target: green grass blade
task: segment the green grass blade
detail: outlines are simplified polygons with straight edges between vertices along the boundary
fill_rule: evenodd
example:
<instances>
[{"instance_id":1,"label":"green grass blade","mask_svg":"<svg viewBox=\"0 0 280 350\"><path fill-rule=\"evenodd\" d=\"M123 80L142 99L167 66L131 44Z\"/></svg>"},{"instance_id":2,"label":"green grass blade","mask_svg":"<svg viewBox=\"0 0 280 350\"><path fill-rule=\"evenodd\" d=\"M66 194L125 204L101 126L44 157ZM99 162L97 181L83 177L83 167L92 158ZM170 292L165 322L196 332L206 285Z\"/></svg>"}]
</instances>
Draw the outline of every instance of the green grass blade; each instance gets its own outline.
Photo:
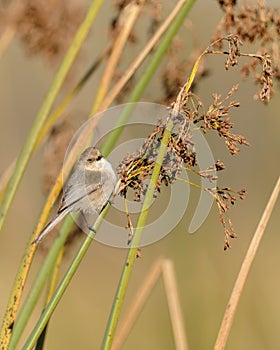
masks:
<instances>
[{"instance_id":1,"label":"green grass blade","mask_svg":"<svg viewBox=\"0 0 280 350\"><path fill-rule=\"evenodd\" d=\"M56 307L58 303L62 297L65 291L76 271L79 265L87 251L93 239L95 234L91 233L91 235L88 235L72 262L65 275L55 292L50 301L43 312L40 318L26 342L22 350L30 350L32 349L49 320ZM101 214L96 221L94 227L93 227L95 232L98 230L102 223L104 218L106 215L109 208L109 204L104 209Z\"/></svg>"},{"instance_id":2,"label":"green grass blade","mask_svg":"<svg viewBox=\"0 0 280 350\"><path fill-rule=\"evenodd\" d=\"M140 241L142 232L145 225L151 203L152 203L155 186L157 181L171 131L173 126L173 122L169 121L164 134L159 151L156 163L143 204L141 213L140 213L130 248L128 252L114 300L110 315L103 340L102 346L102 350L107 350L111 349L112 344L120 313L122 307L128 284L136 257L137 253L137 248ZM172 39L180 27L194 2L195 1L188 1L179 14L166 34L153 58L153 63L152 68L148 67L148 73L154 67L156 68L160 59L166 51L171 42ZM133 96L138 96L138 92L137 89ZM141 84L145 85L145 81L140 81Z\"/></svg>"},{"instance_id":3,"label":"green grass blade","mask_svg":"<svg viewBox=\"0 0 280 350\"><path fill-rule=\"evenodd\" d=\"M102 345L102 350L107 350L111 348L116 328L126 292L129 280L137 254L137 250L140 242L142 232L146 222L150 206L152 204L154 192L161 167L172 128L174 122L169 121L163 137L154 169L151 178L143 204L141 213L140 213L137 224L129 250L124 265L114 300Z\"/></svg>"},{"instance_id":4,"label":"green grass blade","mask_svg":"<svg viewBox=\"0 0 280 350\"><path fill-rule=\"evenodd\" d=\"M14 327L8 350L12 350L16 349L17 344L34 309L49 276L55 264L61 249L65 243L69 233L69 231L73 224L73 219L69 214L64 221L60 229L60 234L54 242L47 256L44 261L28 295L17 317Z\"/></svg>"}]
</instances>

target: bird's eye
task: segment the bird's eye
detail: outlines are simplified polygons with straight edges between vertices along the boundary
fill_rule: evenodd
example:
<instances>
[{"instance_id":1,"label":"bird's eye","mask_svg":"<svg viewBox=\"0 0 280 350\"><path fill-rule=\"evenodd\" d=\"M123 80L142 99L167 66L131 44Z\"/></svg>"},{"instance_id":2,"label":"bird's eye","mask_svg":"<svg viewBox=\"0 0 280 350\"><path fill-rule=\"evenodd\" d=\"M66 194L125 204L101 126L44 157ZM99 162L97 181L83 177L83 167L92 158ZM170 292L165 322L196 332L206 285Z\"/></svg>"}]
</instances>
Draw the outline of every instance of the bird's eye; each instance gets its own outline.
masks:
<instances>
[{"instance_id":1,"label":"bird's eye","mask_svg":"<svg viewBox=\"0 0 280 350\"><path fill-rule=\"evenodd\" d=\"M89 158L86 160L90 163L91 163L95 160L93 158Z\"/></svg>"}]
</instances>

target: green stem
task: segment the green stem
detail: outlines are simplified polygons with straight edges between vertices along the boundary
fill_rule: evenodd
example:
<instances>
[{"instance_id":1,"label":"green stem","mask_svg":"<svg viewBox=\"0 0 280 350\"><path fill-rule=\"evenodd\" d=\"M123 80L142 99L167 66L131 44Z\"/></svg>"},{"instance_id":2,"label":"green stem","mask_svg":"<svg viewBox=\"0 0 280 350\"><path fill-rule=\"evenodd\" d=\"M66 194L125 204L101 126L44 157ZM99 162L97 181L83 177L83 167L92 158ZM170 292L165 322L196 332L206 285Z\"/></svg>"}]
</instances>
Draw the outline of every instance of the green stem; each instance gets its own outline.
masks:
<instances>
[{"instance_id":1,"label":"green stem","mask_svg":"<svg viewBox=\"0 0 280 350\"><path fill-rule=\"evenodd\" d=\"M45 285L47 277L49 276L55 264L61 249L64 245L69 233L70 229L73 224L73 218L69 215L64 221L60 229L60 234L54 242L47 256L44 261L28 295L18 315L14 326L12 335L11 340L9 346L9 350L13 350L15 349L28 321Z\"/></svg>"},{"instance_id":2,"label":"green stem","mask_svg":"<svg viewBox=\"0 0 280 350\"><path fill-rule=\"evenodd\" d=\"M33 348L41 333L44 329L56 307L63 295L70 282L76 271L79 265L87 251L95 235L92 231L87 237L80 248L78 252L67 271L64 277L57 288L54 294L47 305L33 330L29 336L22 350L30 350ZM94 225L94 230L96 233L102 223L104 218L106 215L110 205L107 205L97 219Z\"/></svg>"},{"instance_id":3,"label":"green stem","mask_svg":"<svg viewBox=\"0 0 280 350\"><path fill-rule=\"evenodd\" d=\"M150 206L152 202L155 188L159 175L161 167L173 125L173 121L170 119L165 130L159 151L157 159L143 204L141 213L140 213L135 231L130 248L128 252L114 300L107 325L102 344L102 350L107 350L111 349L112 344L115 332L129 281L136 257L138 248L140 241L142 232L146 222ZM156 68L171 42L172 39L180 27L193 4L195 0L190 0L185 4L180 13L174 21L160 44L156 52L148 69L148 72ZM141 83L145 84L143 77ZM133 93L137 96L138 91Z\"/></svg>"},{"instance_id":4,"label":"green stem","mask_svg":"<svg viewBox=\"0 0 280 350\"><path fill-rule=\"evenodd\" d=\"M123 303L132 269L137 255L137 252L141 237L142 232L146 222L150 206L152 204L154 192L167 146L170 135L172 130L173 122L170 120L166 127L159 151L157 159L143 204L141 213L140 213L129 251L128 252L114 300L109 319L106 329L102 345L102 350L107 350L111 348L115 332L121 309Z\"/></svg>"},{"instance_id":5,"label":"green stem","mask_svg":"<svg viewBox=\"0 0 280 350\"><path fill-rule=\"evenodd\" d=\"M89 8L89 9L84 20L80 26L74 38L56 75L48 93L40 109L29 134L17 161L15 169L7 185L0 209L0 231L1 231L17 189L34 149L36 144L39 133L47 119L48 115L65 78L75 59L83 42L85 39L91 27L93 21L98 12L103 0L94 0Z\"/></svg>"}]
</instances>

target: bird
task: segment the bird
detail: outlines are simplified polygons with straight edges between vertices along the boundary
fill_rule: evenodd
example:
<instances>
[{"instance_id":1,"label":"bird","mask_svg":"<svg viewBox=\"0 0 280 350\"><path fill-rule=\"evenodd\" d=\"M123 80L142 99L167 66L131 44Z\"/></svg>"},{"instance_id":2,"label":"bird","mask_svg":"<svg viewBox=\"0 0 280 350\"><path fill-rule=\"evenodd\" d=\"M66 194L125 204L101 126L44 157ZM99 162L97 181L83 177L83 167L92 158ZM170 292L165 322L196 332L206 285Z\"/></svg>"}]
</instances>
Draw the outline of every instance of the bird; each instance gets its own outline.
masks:
<instances>
[{"instance_id":1,"label":"bird","mask_svg":"<svg viewBox=\"0 0 280 350\"><path fill-rule=\"evenodd\" d=\"M80 212L86 223L87 223L85 215L88 214L100 213L109 200L116 187L117 182L117 178L110 162L105 159L98 148L92 146L85 149L80 156L75 166L71 172L67 181L64 187L64 193L57 211L57 215L49 222L45 226L36 237L31 244L39 243L68 213L76 212ZM94 230L88 225L86 226L91 230Z\"/></svg>"}]
</instances>

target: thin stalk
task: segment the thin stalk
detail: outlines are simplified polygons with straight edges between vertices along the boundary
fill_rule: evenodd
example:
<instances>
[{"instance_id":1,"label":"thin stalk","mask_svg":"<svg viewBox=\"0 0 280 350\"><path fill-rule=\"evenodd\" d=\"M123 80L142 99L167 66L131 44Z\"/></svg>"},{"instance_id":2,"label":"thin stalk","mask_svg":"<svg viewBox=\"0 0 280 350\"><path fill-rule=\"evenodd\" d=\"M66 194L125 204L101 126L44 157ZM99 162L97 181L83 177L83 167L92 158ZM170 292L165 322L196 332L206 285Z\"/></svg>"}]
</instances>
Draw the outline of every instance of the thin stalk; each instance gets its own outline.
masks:
<instances>
[{"instance_id":1,"label":"thin stalk","mask_svg":"<svg viewBox=\"0 0 280 350\"><path fill-rule=\"evenodd\" d=\"M132 269L137 255L138 245L139 247L142 232L146 222L150 206L152 202L157 180L158 179L161 167L173 125L173 121L170 119L165 130L155 165L143 204L142 208L132 240L122 272L117 290L104 336L101 350L107 350L111 349L112 344L120 313L123 303Z\"/></svg>"},{"instance_id":2,"label":"thin stalk","mask_svg":"<svg viewBox=\"0 0 280 350\"><path fill-rule=\"evenodd\" d=\"M140 287L133 299L134 300L124 318L124 320L118 329L112 346L112 350L120 350L125 340L129 334L145 304L155 285L158 281L162 272L164 283L164 289L167 299L168 305L175 343L176 350L187 350L187 342L179 298L174 266L172 261L168 259L160 257L153 265L150 270L144 281L142 282Z\"/></svg>"},{"instance_id":3,"label":"thin stalk","mask_svg":"<svg viewBox=\"0 0 280 350\"><path fill-rule=\"evenodd\" d=\"M128 102L134 102L139 100L145 89L153 76L165 54L173 39L183 22L185 18L195 1L196 0L188 0L181 9L176 18L170 26L155 52L145 72L139 80L137 84L129 97ZM111 152L117 141L117 140L122 132L124 125L127 121L134 107L132 103L126 105L123 112L120 116L116 124L116 128L112 131L108 137L108 141L105 146L103 150L105 156Z\"/></svg>"},{"instance_id":4,"label":"thin stalk","mask_svg":"<svg viewBox=\"0 0 280 350\"><path fill-rule=\"evenodd\" d=\"M274 207L278 198L280 191L280 177L279 177L267 204L259 223L251 242L245 257L238 275L230 297L228 302L224 316L216 341L214 348L216 350L222 350L225 348L226 344L233 321L240 298L251 267L256 255L259 246L265 230L268 223Z\"/></svg>"},{"instance_id":5,"label":"thin stalk","mask_svg":"<svg viewBox=\"0 0 280 350\"><path fill-rule=\"evenodd\" d=\"M122 323L119 327L113 342L112 346L112 350L119 350L122 346L134 325L136 320L143 308L146 302L161 274L161 266L164 259L160 257L156 261L153 265L142 283L133 300L134 300L132 304L129 308L128 313L126 314Z\"/></svg>"},{"instance_id":6,"label":"thin stalk","mask_svg":"<svg viewBox=\"0 0 280 350\"><path fill-rule=\"evenodd\" d=\"M162 139L158 154L157 159L144 200L141 212L138 219L137 226L132 239L131 246L128 252L114 300L104 336L102 344L102 350L107 350L111 349L112 344L122 306L133 266L136 258L137 252L141 237L142 232L146 222L150 205L151 205L156 184L158 178L170 135L173 125L172 117L168 122ZM147 76L157 68L161 59L169 46L174 36L180 27L194 2L194 0L186 3L166 33L155 54L150 65L149 66L146 73L139 82L139 88L134 90L132 96L137 98L142 86L146 86L147 82ZM181 92L175 105L175 112L179 111L177 108L183 92L186 93L192 84L188 82L186 87ZM118 138L119 130L115 130L115 135L111 136L114 144L114 137Z\"/></svg>"},{"instance_id":7,"label":"thin stalk","mask_svg":"<svg viewBox=\"0 0 280 350\"><path fill-rule=\"evenodd\" d=\"M46 296L45 306L47 305L55 291L58 281L59 273L65 250L65 244L60 250L58 255L53 269L49 280L49 284ZM48 324L49 323L47 323L37 342L34 350L42 350L44 346L47 332Z\"/></svg>"},{"instance_id":8,"label":"thin stalk","mask_svg":"<svg viewBox=\"0 0 280 350\"><path fill-rule=\"evenodd\" d=\"M22 349L23 350L31 350L34 346L40 335L44 329L56 307L63 295L70 282L83 258L87 251L96 233L91 232L87 237L80 248L77 254L73 260L65 275L50 300L50 301L44 310L41 316ZM95 232L99 229L108 210L110 205L108 204L97 219L95 223L93 228Z\"/></svg>"},{"instance_id":9,"label":"thin stalk","mask_svg":"<svg viewBox=\"0 0 280 350\"><path fill-rule=\"evenodd\" d=\"M98 111L100 106L106 95L113 77L116 68L122 54L128 38L139 15L145 0L141 0L141 1L129 3L122 12L122 16L119 20L123 25L114 43L114 45L106 67L99 86L91 111L91 115L93 115Z\"/></svg>"},{"instance_id":10,"label":"thin stalk","mask_svg":"<svg viewBox=\"0 0 280 350\"><path fill-rule=\"evenodd\" d=\"M86 15L75 36L56 75L48 93L40 109L25 143L17 161L15 169L12 176L9 181L0 208L0 232L2 228L7 216L10 207L20 182L35 147L39 133L47 119L48 115L55 100L66 76L74 61L89 31L101 5L104 0L93 0ZM0 347L8 343L4 338L9 339L11 331L5 330L5 332L0 334Z\"/></svg>"},{"instance_id":11,"label":"thin stalk","mask_svg":"<svg viewBox=\"0 0 280 350\"><path fill-rule=\"evenodd\" d=\"M37 302L46 283L47 279L54 267L67 238L69 234L69 227L71 227L73 223L73 220L71 216L67 216L62 225L60 229L60 234L55 240L50 250L41 267L39 272L25 301L16 319L12 335L8 349L11 350L15 350L22 334Z\"/></svg>"},{"instance_id":12,"label":"thin stalk","mask_svg":"<svg viewBox=\"0 0 280 350\"><path fill-rule=\"evenodd\" d=\"M101 105L100 109L103 110L107 108L114 100L122 89L133 75L149 54L172 23L183 6L186 2L186 0L179 0L177 4L163 23L146 45L135 60L131 64L123 75L114 86L106 97Z\"/></svg>"},{"instance_id":13,"label":"thin stalk","mask_svg":"<svg viewBox=\"0 0 280 350\"><path fill-rule=\"evenodd\" d=\"M7 347L9 343L12 331L15 332L19 324L17 324L12 328L9 326L14 324L17 314L23 291L24 287L30 267L36 248L36 246L31 243L36 233L39 233L47 219L53 202L53 198L55 198L59 195L62 185L62 179L63 178L59 177L57 185L53 189L50 194L47 200L44 208L41 215L36 229L34 233L27 245L18 270L12 289L7 306L5 315L2 326L1 333L1 339L3 348ZM24 321L23 326L27 323Z\"/></svg>"},{"instance_id":14,"label":"thin stalk","mask_svg":"<svg viewBox=\"0 0 280 350\"><path fill-rule=\"evenodd\" d=\"M166 295L167 299L170 316L173 332L175 344L175 350L188 350L187 339L184 324L183 316L182 314L177 285L174 266L173 262L169 259L164 259L162 262L162 270Z\"/></svg>"}]
</instances>

